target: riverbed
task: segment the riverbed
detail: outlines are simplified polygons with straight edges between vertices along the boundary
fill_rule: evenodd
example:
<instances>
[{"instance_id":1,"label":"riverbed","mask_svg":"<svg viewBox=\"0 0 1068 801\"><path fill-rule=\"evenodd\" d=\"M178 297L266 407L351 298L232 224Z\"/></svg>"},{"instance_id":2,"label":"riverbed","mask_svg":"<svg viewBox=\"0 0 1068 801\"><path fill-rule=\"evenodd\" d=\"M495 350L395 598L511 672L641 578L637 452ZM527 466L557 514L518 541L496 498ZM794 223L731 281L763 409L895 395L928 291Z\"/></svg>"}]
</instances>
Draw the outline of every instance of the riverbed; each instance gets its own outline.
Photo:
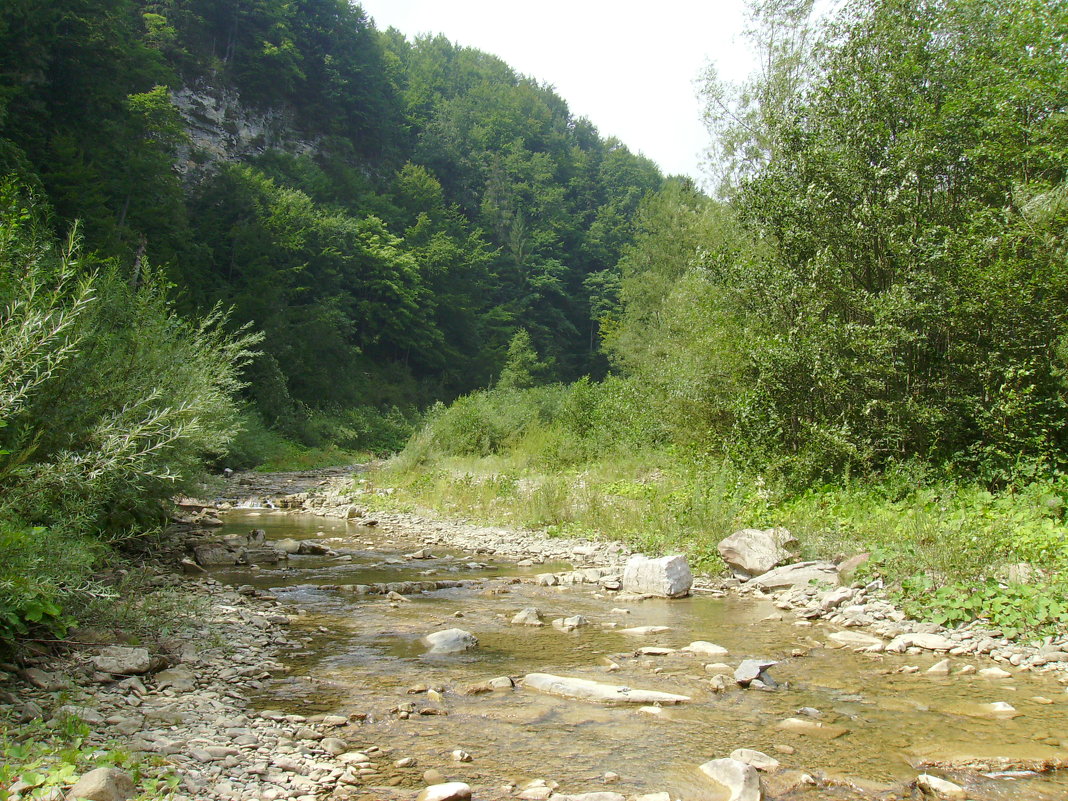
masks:
<instances>
[{"instance_id":1,"label":"riverbed","mask_svg":"<svg viewBox=\"0 0 1068 801\"><path fill-rule=\"evenodd\" d=\"M313 539L330 547L338 556L294 556L280 565L212 571L218 580L270 590L291 613L304 647L282 658L291 669L254 699L259 707L304 715L337 714L361 720L352 748L376 746L412 763L368 779L367 798L375 797L374 781L395 793L424 787L426 770L475 787L475 798L509 798L534 779L558 783L561 794L609 790L627 795L667 791L675 799L717 799L724 796L697 771L697 766L741 748L757 749L778 759L782 768L764 778L769 798L903 798L924 764L949 765L933 772L962 785L974 801L1027 798L1043 801L1068 798L1067 772L1028 773L1017 768L1058 760L1068 754L1068 695L1054 676L1021 671L997 680L966 671L992 666L981 658L955 659L946 677L924 672L943 657L932 654L867 654L828 646L833 626L796 620L767 601L700 592L681 600L625 600L594 585L542 586L534 575L571 569L564 563L529 564L424 543L418 532L386 531L351 521L263 510L230 510L222 534L264 529L269 539ZM661 707L608 706L550 696L522 687L522 677L536 671L688 696L688 703ZM768 672L777 688L716 691L713 679L750 657L778 662ZM478 637L479 648L460 655L430 656L422 637L446 628L463 628ZM427 580L460 581L462 586L399 597L353 593L356 585ZM512 625L512 616L528 606L541 610L545 626ZM696 640L716 643L728 654L714 658L680 650ZM565 633L550 621L580 615L590 624ZM798 731L780 728L787 719L823 724ZM505 676L517 685L486 691L485 682ZM625 628L666 627L655 634L628 634ZM469 763L455 760L457 750L470 755ZM663 654L642 654L642 648L665 649ZM987 770L952 769L978 763Z\"/></svg>"}]
</instances>

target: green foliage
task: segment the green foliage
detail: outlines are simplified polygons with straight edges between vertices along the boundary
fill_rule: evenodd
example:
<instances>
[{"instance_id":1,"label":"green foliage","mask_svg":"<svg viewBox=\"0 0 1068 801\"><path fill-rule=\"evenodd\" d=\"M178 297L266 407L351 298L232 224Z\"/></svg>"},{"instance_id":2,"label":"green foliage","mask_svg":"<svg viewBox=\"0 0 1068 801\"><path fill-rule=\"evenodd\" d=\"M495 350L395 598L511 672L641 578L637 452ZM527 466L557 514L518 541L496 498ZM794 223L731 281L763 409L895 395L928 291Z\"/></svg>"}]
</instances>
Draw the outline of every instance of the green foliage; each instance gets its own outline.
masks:
<instances>
[{"instance_id":1,"label":"green foliage","mask_svg":"<svg viewBox=\"0 0 1068 801\"><path fill-rule=\"evenodd\" d=\"M97 544L143 535L145 527L164 520L164 501L191 485L199 474L204 459L222 453L238 427L234 395L240 388L239 372L258 337L225 332L225 316L219 309L197 321L176 315L160 275L147 267L126 278L112 265L95 266L80 258L74 237L60 250L43 231L34 209L23 201L16 186L8 181L0 190L0 414L0 555L0 638L23 633L32 625L58 633L68 620L62 611L72 599L89 597L95 590L86 580L102 549Z\"/></svg>"},{"instance_id":2,"label":"green foliage","mask_svg":"<svg viewBox=\"0 0 1068 801\"><path fill-rule=\"evenodd\" d=\"M233 328L249 322L265 333L264 357L251 367L248 397L265 423L291 439L309 440L308 414L338 409L424 406L490 385L503 369L510 336L524 327L547 364L545 382L604 370L594 332L604 296L600 284L585 279L610 271L629 238L631 219L642 196L662 184L657 167L573 116L552 89L517 74L497 58L433 37L408 41L394 31L379 33L361 8L341 0L265 0L247 5L205 0L62 0L43 9L15 0L0 7L0 170L19 170L25 181L38 183L52 205L58 231L80 218L87 248L128 265L150 252L180 290L182 312L203 314L218 303L233 307ZM247 157L222 159L196 148L185 134L189 124L216 126ZM171 96L175 89L191 90L221 112L221 120L183 119ZM254 114L268 122L260 137L249 135L242 118Z\"/></svg>"},{"instance_id":3,"label":"green foliage","mask_svg":"<svg viewBox=\"0 0 1068 801\"><path fill-rule=\"evenodd\" d=\"M539 360L538 355L533 346L529 333L524 329L520 329L509 342L506 361L496 385L501 389L526 389L535 385L539 376L544 375L548 366Z\"/></svg>"},{"instance_id":4,"label":"green foliage","mask_svg":"<svg viewBox=\"0 0 1068 801\"><path fill-rule=\"evenodd\" d=\"M45 798L64 794L84 772L100 767L118 767L130 774L141 790L134 801L153 801L170 797L179 788L180 778L167 767L132 755L115 747L101 748L99 743L89 741L89 727L75 716L63 716L53 723L38 720L28 724L16 724L0 717L0 799L7 800L8 794L5 788L19 779L28 786L22 792L22 798Z\"/></svg>"}]
</instances>

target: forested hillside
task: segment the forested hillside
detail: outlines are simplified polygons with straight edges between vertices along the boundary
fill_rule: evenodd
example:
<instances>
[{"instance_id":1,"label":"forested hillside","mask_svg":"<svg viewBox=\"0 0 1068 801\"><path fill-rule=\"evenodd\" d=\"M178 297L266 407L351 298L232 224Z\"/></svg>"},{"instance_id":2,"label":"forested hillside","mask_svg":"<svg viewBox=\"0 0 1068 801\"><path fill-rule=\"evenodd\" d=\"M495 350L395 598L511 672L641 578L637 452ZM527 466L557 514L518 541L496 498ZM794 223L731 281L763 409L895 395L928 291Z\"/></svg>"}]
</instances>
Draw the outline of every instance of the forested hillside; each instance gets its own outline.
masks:
<instances>
[{"instance_id":1,"label":"forested hillside","mask_svg":"<svg viewBox=\"0 0 1068 801\"><path fill-rule=\"evenodd\" d=\"M131 275L141 262L163 265L185 311L205 310L217 302L234 306L233 325L249 322L264 333L263 353L246 372L257 416L288 435L311 439L338 436L351 447L373 447L378 413L395 406L407 410L491 384L502 369L509 341L523 329L546 365L545 380L604 373L595 318L615 299L616 265L640 200L663 183L656 166L571 115L563 98L494 57L435 37L410 41L395 30L378 31L360 8L343 0L232 2L228 0L101 0L40 3L13 0L0 7L0 166L49 207L57 233L80 219L84 247Z\"/></svg>"},{"instance_id":2,"label":"forested hillside","mask_svg":"<svg viewBox=\"0 0 1068 801\"><path fill-rule=\"evenodd\" d=\"M614 369L607 381L516 392L503 388L473 395L437 412L395 464L395 480L423 503L568 531L628 537L647 549L684 548L716 568L715 542L739 527L788 526L813 558L870 550L869 575L882 577L912 613L951 623L985 617L1011 629L1068 623L1064 591L1068 576L1068 247L1068 4L1061 0L851 0L818 21L808 0L762 0L752 3L752 39L761 69L743 86L724 84L712 70L704 83L720 185L717 199L672 181L640 205L635 239L621 251L619 302L601 315L602 342Z\"/></svg>"}]
</instances>

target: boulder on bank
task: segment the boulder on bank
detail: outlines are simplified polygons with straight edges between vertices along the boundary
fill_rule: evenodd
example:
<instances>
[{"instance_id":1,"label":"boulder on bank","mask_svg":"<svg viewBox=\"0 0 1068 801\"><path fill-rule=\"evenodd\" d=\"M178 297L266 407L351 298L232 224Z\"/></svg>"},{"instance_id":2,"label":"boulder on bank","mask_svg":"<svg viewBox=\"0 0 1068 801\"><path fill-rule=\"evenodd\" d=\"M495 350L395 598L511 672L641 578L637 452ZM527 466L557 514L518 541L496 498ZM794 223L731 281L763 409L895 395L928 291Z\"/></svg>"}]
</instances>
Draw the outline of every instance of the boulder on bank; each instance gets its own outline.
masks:
<instances>
[{"instance_id":1,"label":"boulder on bank","mask_svg":"<svg viewBox=\"0 0 1068 801\"><path fill-rule=\"evenodd\" d=\"M622 591L630 593L670 598L684 597L689 594L693 581L693 577L685 557L681 555L672 555L654 559L638 554L631 556L626 565L622 580Z\"/></svg>"},{"instance_id":2,"label":"boulder on bank","mask_svg":"<svg viewBox=\"0 0 1068 801\"><path fill-rule=\"evenodd\" d=\"M734 533L720 542L717 547L719 554L736 575L742 578L747 578L764 574L793 557L797 539L783 528L762 529L744 529Z\"/></svg>"},{"instance_id":3,"label":"boulder on bank","mask_svg":"<svg viewBox=\"0 0 1068 801\"><path fill-rule=\"evenodd\" d=\"M135 675L147 673L151 669L153 661L146 648L141 648L118 646L110 646L102 649L100 653L91 660L98 671L115 675Z\"/></svg>"},{"instance_id":4,"label":"boulder on bank","mask_svg":"<svg viewBox=\"0 0 1068 801\"><path fill-rule=\"evenodd\" d=\"M839 575L835 564L827 561L806 561L779 567L752 579L746 586L755 586L767 590L783 589L791 587L806 587L813 583L835 586L839 585Z\"/></svg>"},{"instance_id":5,"label":"boulder on bank","mask_svg":"<svg viewBox=\"0 0 1068 801\"><path fill-rule=\"evenodd\" d=\"M633 703L645 705L657 704L670 705L691 701L690 697L664 692L634 689L625 686L613 685L585 679L566 677L542 673L533 673L525 675L522 686L549 694L581 700L615 703Z\"/></svg>"},{"instance_id":6,"label":"boulder on bank","mask_svg":"<svg viewBox=\"0 0 1068 801\"><path fill-rule=\"evenodd\" d=\"M467 631L457 628L435 632L425 637L424 641L430 646L428 653L435 654L448 654L465 652L476 648L479 643L477 637Z\"/></svg>"},{"instance_id":7,"label":"boulder on bank","mask_svg":"<svg viewBox=\"0 0 1068 801\"><path fill-rule=\"evenodd\" d=\"M68 793L66 797L67 801L126 801L136 795L135 786L131 777L123 771L113 768L97 768L83 775Z\"/></svg>"}]
</instances>

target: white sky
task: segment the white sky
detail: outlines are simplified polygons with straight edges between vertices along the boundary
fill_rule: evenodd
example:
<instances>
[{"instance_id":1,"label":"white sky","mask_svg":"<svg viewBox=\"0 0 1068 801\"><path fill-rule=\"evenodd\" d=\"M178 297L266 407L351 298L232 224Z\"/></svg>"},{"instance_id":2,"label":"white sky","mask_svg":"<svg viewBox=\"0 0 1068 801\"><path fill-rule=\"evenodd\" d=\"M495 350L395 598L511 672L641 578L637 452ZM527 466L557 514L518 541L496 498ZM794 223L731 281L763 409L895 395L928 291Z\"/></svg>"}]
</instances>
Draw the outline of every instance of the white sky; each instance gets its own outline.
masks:
<instances>
[{"instance_id":1,"label":"white sky","mask_svg":"<svg viewBox=\"0 0 1068 801\"><path fill-rule=\"evenodd\" d=\"M742 36L744 0L654 0L640 3L629 0L547 0L532 4L495 0L358 0L380 30L395 27L412 39L420 33L443 34L454 42L497 55L517 71L551 85L566 100L573 115L589 117L604 137L613 136L658 163L666 174L688 174L703 183L705 176L700 165L709 137L701 121L702 104L697 95L699 78L708 62L714 61L724 78L741 81L749 71L752 63Z\"/></svg>"}]
</instances>

